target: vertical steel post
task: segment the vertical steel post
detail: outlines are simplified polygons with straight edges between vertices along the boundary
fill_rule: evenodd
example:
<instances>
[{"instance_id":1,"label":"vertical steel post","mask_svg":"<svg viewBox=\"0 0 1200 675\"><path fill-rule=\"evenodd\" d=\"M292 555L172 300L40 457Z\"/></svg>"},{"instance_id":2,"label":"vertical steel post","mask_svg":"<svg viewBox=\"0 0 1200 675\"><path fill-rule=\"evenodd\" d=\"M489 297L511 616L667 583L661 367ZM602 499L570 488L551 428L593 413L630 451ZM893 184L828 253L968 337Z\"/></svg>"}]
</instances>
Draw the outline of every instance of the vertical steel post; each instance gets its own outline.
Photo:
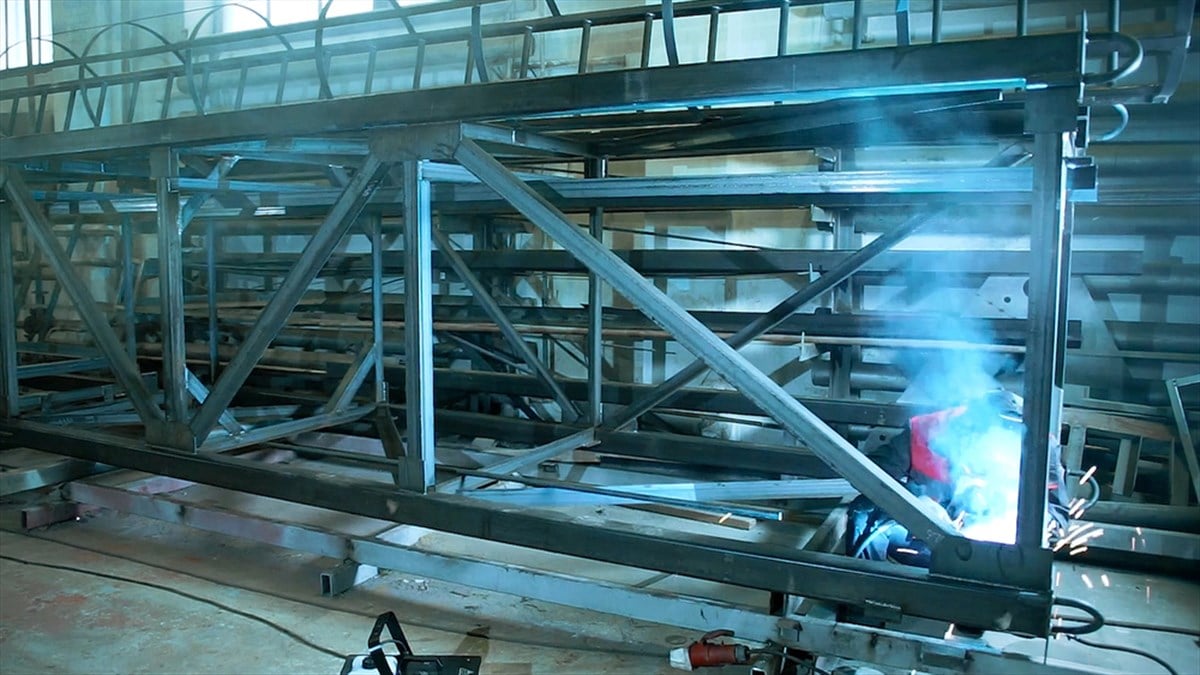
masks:
<instances>
[{"instance_id":1,"label":"vertical steel post","mask_svg":"<svg viewBox=\"0 0 1200 675\"><path fill-rule=\"evenodd\" d=\"M1049 444L1059 442L1065 346L1060 332L1066 308L1063 288L1070 246L1065 157L1071 147L1068 128L1073 128L1077 102L1059 92L1033 93L1026 105L1026 126L1034 135L1034 180L1032 200L1031 266L1029 280L1024 392L1025 435L1023 439L1019 482L1016 544L1021 547L1040 548L1044 544L1047 494Z\"/></svg>"},{"instance_id":2,"label":"vertical steel post","mask_svg":"<svg viewBox=\"0 0 1200 675\"><path fill-rule=\"evenodd\" d=\"M433 421L434 405L433 373L432 264L432 227L430 182L423 177L423 162L407 159L403 164L405 268L406 424L406 475L401 482L402 486L425 492L434 485L435 454Z\"/></svg>"},{"instance_id":3,"label":"vertical steel post","mask_svg":"<svg viewBox=\"0 0 1200 675\"><path fill-rule=\"evenodd\" d=\"M369 232L371 251L371 293L372 315L372 336L375 354L374 365L375 391L375 400L377 404L388 404L387 384L385 380L383 359L384 349L383 322L384 318L383 301L383 264L382 260L383 250L383 239L382 235L383 225L382 217L376 213L366 217L366 226Z\"/></svg>"},{"instance_id":4,"label":"vertical steel post","mask_svg":"<svg viewBox=\"0 0 1200 675\"><path fill-rule=\"evenodd\" d=\"M602 280L597 274L589 271L588 278L589 286L587 351L589 420L594 427L603 424L603 400L602 396L603 368L603 339L602 328L603 294ZM604 215L603 207L592 208L589 217L589 231L592 237L602 243ZM607 176L607 158L602 158L589 159L586 168L586 178L603 178Z\"/></svg>"},{"instance_id":5,"label":"vertical steel post","mask_svg":"<svg viewBox=\"0 0 1200 675\"><path fill-rule=\"evenodd\" d=\"M182 242L180 223L180 194L172 182L178 175L178 163L174 150L164 147L155 150L150 161L156 182L157 232L159 267L160 320L162 344L162 382L167 422L187 422L188 410L188 397L186 383L186 345L185 332Z\"/></svg>"},{"instance_id":6,"label":"vertical steel post","mask_svg":"<svg viewBox=\"0 0 1200 675\"><path fill-rule=\"evenodd\" d=\"M217 293L216 251L217 247L216 226L214 221L208 220L205 238L206 287L208 313L210 383L215 382L218 375L219 363L219 355L218 351L219 337Z\"/></svg>"},{"instance_id":7,"label":"vertical steel post","mask_svg":"<svg viewBox=\"0 0 1200 675\"><path fill-rule=\"evenodd\" d=\"M124 299L123 314L125 333L125 341L127 352L131 359L136 357L137 346L135 297L136 291L134 280L134 248L133 239L134 235L132 219L126 214L121 221L121 239L122 287L121 294Z\"/></svg>"},{"instance_id":8,"label":"vertical steel post","mask_svg":"<svg viewBox=\"0 0 1200 675\"><path fill-rule=\"evenodd\" d=\"M0 272L0 350L0 417L15 417L19 411L16 336L17 331L14 280L14 274L11 218L7 206L0 206L0 260L9 262Z\"/></svg>"}]
</instances>

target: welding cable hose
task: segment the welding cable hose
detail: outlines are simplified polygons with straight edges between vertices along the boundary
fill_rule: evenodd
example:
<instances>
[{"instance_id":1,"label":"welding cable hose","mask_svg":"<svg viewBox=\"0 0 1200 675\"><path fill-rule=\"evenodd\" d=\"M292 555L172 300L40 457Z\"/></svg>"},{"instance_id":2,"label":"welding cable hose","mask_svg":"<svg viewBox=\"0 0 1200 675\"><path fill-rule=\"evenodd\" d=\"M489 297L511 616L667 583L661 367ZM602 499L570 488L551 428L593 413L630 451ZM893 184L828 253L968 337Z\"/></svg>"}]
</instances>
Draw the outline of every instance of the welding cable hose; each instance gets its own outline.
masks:
<instances>
[{"instance_id":1,"label":"welding cable hose","mask_svg":"<svg viewBox=\"0 0 1200 675\"><path fill-rule=\"evenodd\" d=\"M1066 626L1052 626L1050 632L1073 636L1089 634L1097 631L1105 625L1105 618L1093 605L1076 599L1056 596L1053 600L1053 604L1081 610L1091 617L1080 625Z\"/></svg>"},{"instance_id":2,"label":"welding cable hose","mask_svg":"<svg viewBox=\"0 0 1200 675\"><path fill-rule=\"evenodd\" d=\"M1117 32L1090 32L1086 35L1089 43L1094 42L1102 44L1114 44L1115 50L1128 57L1127 63L1115 70L1089 74L1085 74L1082 79L1084 85L1111 85L1136 71L1142 64L1144 57L1144 50L1139 40L1131 36Z\"/></svg>"},{"instance_id":3,"label":"welding cable hose","mask_svg":"<svg viewBox=\"0 0 1200 675\"><path fill-rule=\"evenodd\" d=\"M1090 495L1086 501L1083 508L1084 511L1091 508L1098 502L1101 495L1101 487L1093 474L1086 481L1091 491ZM1074 477L1080 477L1086 474L1081 471L1068 471L1066 475Z\"/></svg>"}]
</instances>

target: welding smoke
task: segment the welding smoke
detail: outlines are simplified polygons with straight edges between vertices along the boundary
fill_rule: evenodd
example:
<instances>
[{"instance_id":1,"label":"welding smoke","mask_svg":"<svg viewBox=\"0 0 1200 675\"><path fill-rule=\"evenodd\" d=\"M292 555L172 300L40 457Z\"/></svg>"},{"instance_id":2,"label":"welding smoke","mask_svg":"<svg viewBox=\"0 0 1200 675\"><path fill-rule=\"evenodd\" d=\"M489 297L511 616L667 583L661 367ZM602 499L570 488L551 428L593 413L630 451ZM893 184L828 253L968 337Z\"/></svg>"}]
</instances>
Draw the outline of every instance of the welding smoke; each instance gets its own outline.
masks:
<instances>
[{"instance_id":1,"label":"welding smoke","mask_svg":"<svg viewBox=\"0 0 1200 675\"><path fill-rule=\"evenodd\" d=\"M898 356L897 363L912 374L911 385L901 398L902 402L948 410L944 420L928 438L929 449L945 459L951 484L946 507L967 538L1010 544L1015 542L1021 451L1024 429L1020 420L1021 400L1001 387L998 376L1016 367L1007 356L980 348L965 347L923 353L911 352ZM970 345L988 345L994 341L982 322L961 317L944 315L940 317L940 339Z\"/></svg>"}]
</instances>

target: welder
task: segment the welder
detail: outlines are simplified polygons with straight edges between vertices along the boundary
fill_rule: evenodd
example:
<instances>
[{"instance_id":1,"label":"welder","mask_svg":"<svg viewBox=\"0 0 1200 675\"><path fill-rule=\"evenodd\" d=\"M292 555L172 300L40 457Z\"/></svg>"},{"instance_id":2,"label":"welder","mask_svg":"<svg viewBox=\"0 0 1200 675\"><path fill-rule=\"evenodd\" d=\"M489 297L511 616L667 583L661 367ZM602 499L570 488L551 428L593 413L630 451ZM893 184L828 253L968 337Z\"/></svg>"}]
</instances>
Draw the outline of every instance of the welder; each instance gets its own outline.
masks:
<instances>
[{"instance_id":1,"label":"welder","mask_svg":"<svg viewBox=\"0 0 1200 675\"><path fill-rule=\"evenodd\" d=\"M1024 430L1022 419L1023 402L1020 397L1000 388L951 408L911 417L906 429L867 454L918 498L937 504L937 512L969 538L1012 544L1015 537L1016 498L1019 484L1021 447ZM845 552L850 556L927 567L930 559L930 548L862 495L849 505ZM1049 514L1060 527L1052 531L1064 530L1067 522L1065 472L1057 439L1050 440L1048 487Z\"/></svg>"}]
</instances>

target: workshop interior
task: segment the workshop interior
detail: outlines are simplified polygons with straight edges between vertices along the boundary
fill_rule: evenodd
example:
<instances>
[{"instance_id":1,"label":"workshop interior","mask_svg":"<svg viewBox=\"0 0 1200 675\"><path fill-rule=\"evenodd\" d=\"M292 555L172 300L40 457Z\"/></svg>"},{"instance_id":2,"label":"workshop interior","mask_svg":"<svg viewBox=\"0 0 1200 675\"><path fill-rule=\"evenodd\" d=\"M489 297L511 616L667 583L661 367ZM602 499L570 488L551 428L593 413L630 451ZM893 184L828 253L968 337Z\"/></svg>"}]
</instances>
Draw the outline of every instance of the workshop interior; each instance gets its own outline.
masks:
<instances>
[{"instance_id":1,"label":"workshop interior","mask_svg":"<svg viewBox=\"0 0 1200 675\"><path fill-rule=\"evenodd\" d=\"M767 675L1200 673L1200 73L1195 0L4 0L0 28L0 672L378 673L382 675L699 672Z\"/></svg>"}]
</instances>

